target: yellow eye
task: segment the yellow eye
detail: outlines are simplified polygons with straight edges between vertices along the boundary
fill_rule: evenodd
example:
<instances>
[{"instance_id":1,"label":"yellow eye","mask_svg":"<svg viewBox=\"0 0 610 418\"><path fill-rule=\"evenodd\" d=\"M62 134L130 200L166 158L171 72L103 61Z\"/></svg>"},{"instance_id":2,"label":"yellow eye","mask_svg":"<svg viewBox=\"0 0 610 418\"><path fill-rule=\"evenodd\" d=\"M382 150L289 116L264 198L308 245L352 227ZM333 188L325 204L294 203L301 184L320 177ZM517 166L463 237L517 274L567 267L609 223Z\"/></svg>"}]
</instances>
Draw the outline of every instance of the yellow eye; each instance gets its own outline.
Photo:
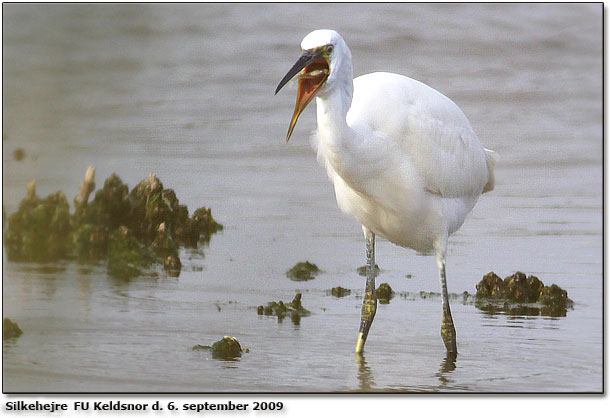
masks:
<instances>
[{"instance_id":1,"label":"yellow eye","mask_svg":"<svg viewBox=\"0 0 610 418\"><path fill-rule=\"evenodd\" d=\"M333 52L333 45L329 45L326 47L326 51L329 55L330 54Z\"/></svg>"}]
</instances>

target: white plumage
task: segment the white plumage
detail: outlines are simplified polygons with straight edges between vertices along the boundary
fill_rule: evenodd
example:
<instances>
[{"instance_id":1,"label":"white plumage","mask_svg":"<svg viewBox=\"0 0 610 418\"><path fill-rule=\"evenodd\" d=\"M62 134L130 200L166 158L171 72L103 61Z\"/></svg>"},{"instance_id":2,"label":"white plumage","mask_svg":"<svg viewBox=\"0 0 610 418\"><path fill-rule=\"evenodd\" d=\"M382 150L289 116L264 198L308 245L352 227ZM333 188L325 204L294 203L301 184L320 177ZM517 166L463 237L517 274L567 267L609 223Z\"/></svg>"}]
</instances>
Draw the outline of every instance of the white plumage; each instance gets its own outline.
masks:
<instances>
[{"instance_id":1,"label":"white plumage","mask_svg":"<svg viewBox=\"0 0 610 418\"><path fill-rule=\"evenodd\" d=\"M457 231L483 191L493 189L493 169L492 164L463 113L453 102L435 90L410 78L388 73L374 73L355 78L353 99L346 117L347 127L341 135L335 135L329 115L330 110L326 99L319 94L316 100L318 105L318 130L315 136L319 158L325 165L334 184L338 203L342 210L353 215L365 226L394 243L420 251L434 249L434 240Z\"/></svg>"},{"instance_id":2,"label":"white plumage","mask_svg":"<svg viewBox=\"0 0 610 418\"><path fill-rule=\"evenodd\" d=\"M305 57L300 60L299 96L289 135L300 113L312 97L316 96L318 128L314 136L314 145L334 184L337 202L341 210L354 216L362 224L365 235L374 244L374 233L398 245L421 251L436 250L443 294L443 308L449 310L444 273L444 262L448 236L458 230L482 193L494 188L494 153L482 147L465 115L455 103L437 91L415 80L396 74L380 72L353 78L351 54L345 42L337 32L330 30L317 30L306 36L301 45ZM360 352L369 328L359 339ZM453 351L445 340L449 353L458 350L453 341ZM328 75L323 79L316 75L326 70Z\"/></svg>"}]
</instances>

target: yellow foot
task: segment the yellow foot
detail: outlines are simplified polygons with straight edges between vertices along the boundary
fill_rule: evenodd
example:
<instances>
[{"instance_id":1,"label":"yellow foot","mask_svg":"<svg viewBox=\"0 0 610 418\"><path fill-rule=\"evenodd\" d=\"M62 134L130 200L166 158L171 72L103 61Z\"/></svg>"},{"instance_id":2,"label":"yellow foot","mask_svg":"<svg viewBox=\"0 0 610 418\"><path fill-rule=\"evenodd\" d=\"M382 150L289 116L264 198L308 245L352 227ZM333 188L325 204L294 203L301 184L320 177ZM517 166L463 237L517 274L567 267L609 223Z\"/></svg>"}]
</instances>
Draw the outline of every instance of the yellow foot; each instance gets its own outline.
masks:
<instances>
[{"instance_id":1,"label":"yellow foot","mask_svg":"<svg viewBox=\"0 0 610 418\"><path fill-rule=\"evenodd\" d=\"M355 353L362 353L364 348L365 340L364 335L361 331L358 336L357 344L356 346Z\"/></svg>"}]
</instances>

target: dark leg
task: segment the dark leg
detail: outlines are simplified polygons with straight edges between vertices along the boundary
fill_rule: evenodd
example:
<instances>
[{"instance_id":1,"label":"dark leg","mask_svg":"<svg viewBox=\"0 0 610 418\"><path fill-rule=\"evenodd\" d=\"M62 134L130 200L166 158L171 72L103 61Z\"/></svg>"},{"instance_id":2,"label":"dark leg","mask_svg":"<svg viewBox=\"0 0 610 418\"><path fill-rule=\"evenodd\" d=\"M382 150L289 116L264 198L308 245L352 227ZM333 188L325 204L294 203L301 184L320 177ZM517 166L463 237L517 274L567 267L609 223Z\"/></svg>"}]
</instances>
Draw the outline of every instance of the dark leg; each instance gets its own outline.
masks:
<instances>
[{"instance_id":1,"label":"dark leg","mask_svg":"<svg viewBox=\"0 0 610 418\"><path fill-rule=\"evenodd\" d=\"M355 352L358 353L362 352L372 323L376 312L377 302L375 295L375 234L371 231L364 227L363 230L366 241L367 275L365 293L362 308L360 329L357 344Z\"/></svg>"},{"instance_id":2,"label":"dark leg","mask_svg":"<svg viewBox=\"0 0 610 418\"><path fill-rule=\"evenodd\" d=\"M442 310L441 335L447 350L447 353L453 357L457 356L457 352L456 333L450 309L446 278L445 269L445 264L444 255L437 255L437 261L439 269L439 274L441 286Z\"/></svg>"}]
</instances>

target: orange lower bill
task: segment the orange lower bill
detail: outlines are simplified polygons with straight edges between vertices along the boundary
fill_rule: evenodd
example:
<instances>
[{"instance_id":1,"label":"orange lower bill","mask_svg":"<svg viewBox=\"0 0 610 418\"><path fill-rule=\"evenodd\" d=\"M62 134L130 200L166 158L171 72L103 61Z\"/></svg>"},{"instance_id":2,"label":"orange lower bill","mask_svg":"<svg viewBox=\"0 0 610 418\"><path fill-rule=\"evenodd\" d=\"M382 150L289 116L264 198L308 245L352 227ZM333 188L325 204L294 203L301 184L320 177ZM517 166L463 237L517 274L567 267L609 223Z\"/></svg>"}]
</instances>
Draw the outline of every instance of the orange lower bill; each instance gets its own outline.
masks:
<instances>
[{"instance_id":1,"label":"orange lower bill","mask_svg":"<svg viewBox=\"0 0 610 418\"><path fill-rule=\"evenodd\" d=\"M330 70L327 62L325 58L321 57L303 69L299 77L297 98L294 111L285 142L288 142L291 136L299 116L315 96L315 93L326 80L328 78Z\"/></svg>"}]
</instances>

